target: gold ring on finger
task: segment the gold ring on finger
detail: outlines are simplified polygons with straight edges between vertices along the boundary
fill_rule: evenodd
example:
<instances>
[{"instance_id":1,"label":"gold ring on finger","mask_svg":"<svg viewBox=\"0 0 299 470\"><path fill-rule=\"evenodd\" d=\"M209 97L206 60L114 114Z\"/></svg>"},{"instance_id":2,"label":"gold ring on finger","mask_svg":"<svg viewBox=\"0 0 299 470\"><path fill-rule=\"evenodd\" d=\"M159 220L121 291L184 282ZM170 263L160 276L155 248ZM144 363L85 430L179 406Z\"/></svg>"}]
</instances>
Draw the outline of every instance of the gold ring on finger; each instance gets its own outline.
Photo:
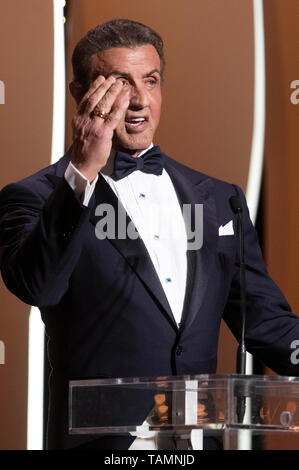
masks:
<instances>
[{"instance_id":1,"label":"gold ring on finger","mask_svg":"<svg viewBox=\"0 0 299 470\"><path fill-rule=\"evenodd\" d=\"M93 115L101 118L105 120L109 115L109 113L107 113L102 110L101 111L98 107L94 107L96 108L93 111Z\"/></svg>"}]
</instances>

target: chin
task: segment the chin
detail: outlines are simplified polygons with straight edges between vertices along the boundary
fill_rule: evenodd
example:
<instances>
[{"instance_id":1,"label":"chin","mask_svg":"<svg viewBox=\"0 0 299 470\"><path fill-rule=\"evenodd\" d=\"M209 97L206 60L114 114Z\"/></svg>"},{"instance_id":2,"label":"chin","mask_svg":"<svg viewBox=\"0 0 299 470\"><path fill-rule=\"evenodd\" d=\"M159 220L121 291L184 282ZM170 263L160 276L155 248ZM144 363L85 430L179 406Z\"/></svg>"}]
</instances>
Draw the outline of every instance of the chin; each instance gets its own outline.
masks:
<instances>
[{"instance_id":1,"label":"chin","mask_svg":"<svg viewBox=\"0 0 299 470\"><path fill-rule=\"evenodd\" d=\"M153 136L139 136L135 135L133 136L127 135L126 138L116 138L113 145L116 150L120 150L141 151L149 147L152 142L153 138Z\"/></svg>"}]
</instances>

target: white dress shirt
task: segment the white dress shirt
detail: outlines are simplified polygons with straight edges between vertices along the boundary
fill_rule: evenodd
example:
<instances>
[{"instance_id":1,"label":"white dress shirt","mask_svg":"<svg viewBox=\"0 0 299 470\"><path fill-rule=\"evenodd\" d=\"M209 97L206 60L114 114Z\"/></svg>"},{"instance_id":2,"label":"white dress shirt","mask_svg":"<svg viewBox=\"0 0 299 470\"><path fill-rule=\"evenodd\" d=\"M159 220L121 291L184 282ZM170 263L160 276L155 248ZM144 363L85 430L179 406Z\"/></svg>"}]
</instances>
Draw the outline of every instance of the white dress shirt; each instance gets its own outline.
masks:
<instances>
[{"instance_id":1,"label":"white dress shirt","mask_svg":"<svg viewBox=\"0 0 299 470\"><path fill-rule=\"evenodd\" d=\"M147 174L138 170L117 181L105 174L101 173L122 204L127 213L133 222L139 234L145 245L165 293L178 326L180 324L185 295L187 271L187 239L185 226L181 210L173 184L167 172L164 168L162 175ZM87 178L78 171L70 161L64 177L81 200L87 206L95 187L98 177L90 184ZM149 148L143 151L137 158L151 148L153 143Z\"/></svg>"}]
</instances>

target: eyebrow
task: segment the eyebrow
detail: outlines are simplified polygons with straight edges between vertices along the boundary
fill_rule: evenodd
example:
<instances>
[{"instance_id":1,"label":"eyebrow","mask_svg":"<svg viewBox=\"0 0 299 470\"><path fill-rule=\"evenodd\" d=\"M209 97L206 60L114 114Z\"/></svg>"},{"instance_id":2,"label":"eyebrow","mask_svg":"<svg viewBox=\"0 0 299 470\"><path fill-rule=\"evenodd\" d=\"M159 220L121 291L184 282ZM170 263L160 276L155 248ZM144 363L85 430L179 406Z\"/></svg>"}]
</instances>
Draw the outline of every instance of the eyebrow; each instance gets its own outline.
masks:
<instances>
[{"instance_id":1,"label":"eyebrow","mask_svg":"<svg viewBox=\"0 0 299 470\"><path fill-rule=\"evenodd\" d=\"M113 70L105 77L107 78L110 76L115 75L123 77L128 79L132 79L132 75L118 70ZM156 73L158 73L160 77L161 76L161 72L157 69L154 69L149 72L143 75L142 78L147 78L151 76Z\"/></svg>"}]
</instances>

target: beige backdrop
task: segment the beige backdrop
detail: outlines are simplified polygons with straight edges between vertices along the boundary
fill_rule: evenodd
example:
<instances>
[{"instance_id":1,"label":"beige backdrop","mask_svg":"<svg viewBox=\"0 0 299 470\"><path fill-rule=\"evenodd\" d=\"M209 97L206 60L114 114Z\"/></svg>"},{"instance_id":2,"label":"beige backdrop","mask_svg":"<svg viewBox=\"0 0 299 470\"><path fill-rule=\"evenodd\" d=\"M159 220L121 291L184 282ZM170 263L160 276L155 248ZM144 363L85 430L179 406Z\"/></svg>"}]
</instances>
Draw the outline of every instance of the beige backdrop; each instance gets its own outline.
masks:
<instances>
[{"instance_id":1,"label":"beige backdrop","mask_svg":"<svg viewBox=\"0 0 299 470\"><path fill-rule=\"evenodd\" d=\"M70 55L75 44L88 29L112 17L127 17L147 23L159 31L165 39L167 62L162 120L156 141L169 155L201 171L240 184L245 190L251 145L253 102L253 24L251 0L152 0L148 2L137 0L111 0L107 3L96 0L69 0L67 24L67 76L71 80ZM6 104L0 106L0 129L1 163L0 186L21 178L49 164L51 140L53 26L52 24L52 0L31 0L12 2L0 0L0 79L6 84ZM298 170L298 106L291 105L289 99L289 82L298 78L298 28L299 6L297 0L266 0L267 103L266 152L266 228L267 258L275 278L286 291L291 303L298 309L297 279L298 243L298 222L294 215L298 212L297 180ZM6 345L6 364L0 366L0 449L23 449L26 443L27 369L27 337L29 308L8 292L1 280L0 285L0 338ZM227 329L222 329L218 372L234 372L235 343ZM71 143L70 122L74 107L68 95L67 106L67 146Z\"/></svg>"},{"instance_id":2,"label":"beige backdrop","mask_svg":"<svg viewBox=\"0 0 299 470\"><path fill-rule=\"evenodd\" d=\"M53 28L52 0L19 0L12 2L0 0L0 78L5 84L5 104L0 105L0 135L1 161L0 184L1 188L8 183L25 177L50 163L52 124L52 86ZM0 286L0 338L5 344L5 365L0 365L0 449L26 449L27 379L28 329L29 307L8 292L1 279Z\"/></svg>"},{"instance_id":3,"label":"beige backdrop","mask_svg":"<svg viewBox=\"0 0 299 470\"><path fill-rule=\"evenodd\" d=\"M163 116L156 141L168 154L197 169L238 183L245 189L251 140L252 118L253 41L251 0L189 0L185 2L177 0L153 0L149 3L134 0L102 2L95 0L68 1L67 36L67 56L68 82L71 77L70 70L70 52L76 42L90 28L112 17L127 17L145 22L157 29L165 40L167 61ZM51 1L31 0L12 4L3 3L2 11L6 12L1 18L1 42L2 46L1 63L4 71L0 78L7 84L7 102L2 108L1 145L2 163L1 186L12 180L16 180L48 164L50 160L52 89L52 14ZM2 410L1 423L8 423L1 426L0 448L25 448L27 373L27 336L29 308L14 298L1 283L1 339L6 342L7 356L6 366L1 366L1 402L6 404ZM220 350L220 371L234 371L235 344L230 334L224 329L224 342L233 344ZM70 142L70 120L74 108L68 96L67 109L67 147ZM17 28L15 35L11 34L13 27ZM11 44L6 43L9 36Z\"/></svg>"},{"instance_id":4,"label":"beige backdrop","mask_svg":"<svg viewBox=\"0 0 299 470\"><path fill-rule=\"evenodd\" d=\"M293 104L290 98L293 91L290 86L291 82L299 79L299 0L288 0L284 2L277 0L264 0L267 68L267 109L265 152L265 237L266 257L270 272L274 279L280 286L286 295L294 311L299 315L299 286L298 277L299 255L299 142L298 136L299 126L299 104Z\"/></svg>"},{"instance_id":5,"label":"beige backdrop","mask_svg":"<svg viewBox=\"0 0 299 470\"><path fill-rule=\"evenodd\" d=\"M299 126L299 104L293 104L290 98L293 91L290 87L291 82L299 79L299 30L298 26L299 16L299 2L295 0L282 1L278 0L264 0L267 70L266 87L267 91L265 157L265 254L269 270L273 278L279 285L285 294L294 312L299 316L299 286L298 277L299 255L299 148L298 132ZM282 439L272 437L265 442L265 448L288 449L297 449L298 441L289 437ZM264 373L272 373L268 368Z\"/></svg>"}]
</instances>

